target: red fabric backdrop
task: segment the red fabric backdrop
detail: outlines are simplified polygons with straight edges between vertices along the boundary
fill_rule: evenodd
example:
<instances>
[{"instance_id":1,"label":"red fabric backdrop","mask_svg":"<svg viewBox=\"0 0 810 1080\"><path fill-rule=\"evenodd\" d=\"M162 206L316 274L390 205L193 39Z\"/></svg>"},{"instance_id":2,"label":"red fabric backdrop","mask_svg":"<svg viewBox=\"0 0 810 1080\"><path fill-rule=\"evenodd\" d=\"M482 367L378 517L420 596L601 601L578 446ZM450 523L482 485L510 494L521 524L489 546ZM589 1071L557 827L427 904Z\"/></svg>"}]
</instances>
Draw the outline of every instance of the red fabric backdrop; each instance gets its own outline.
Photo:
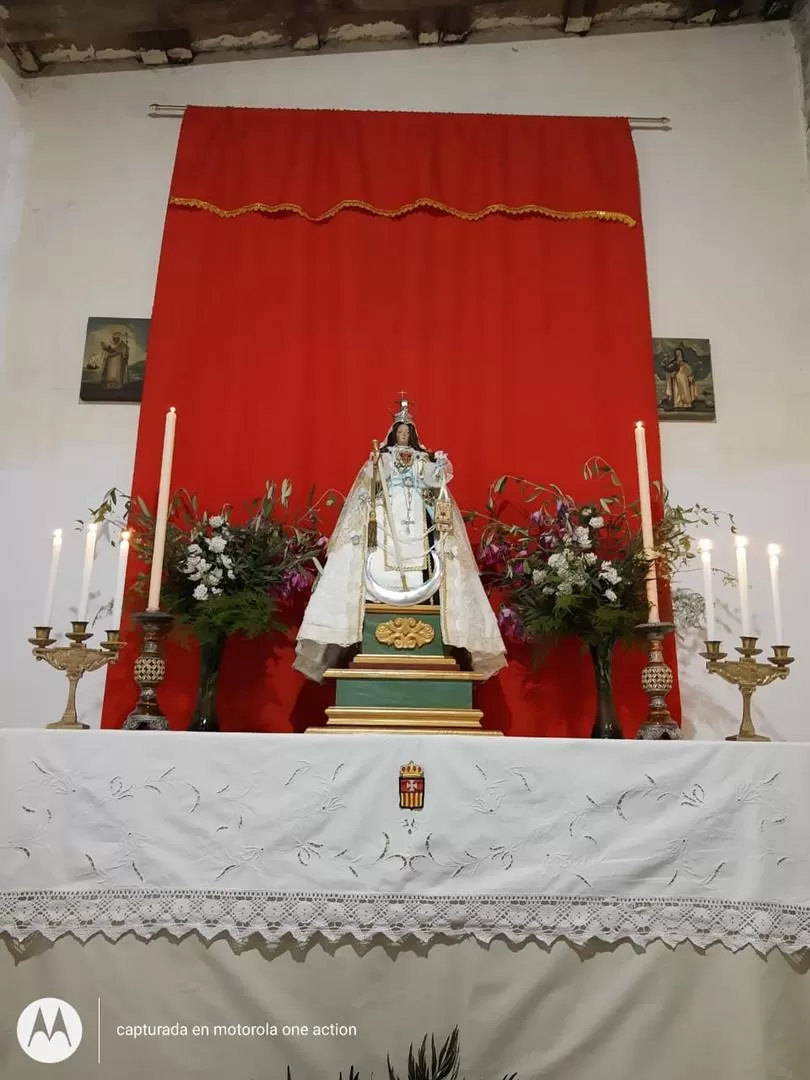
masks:
<instances>
[{"instance_id":1,"label":"red fabric backdrop","mask_svg":"<svg viewBox=\"0 0 810 1080\"><path fill-rule=\"evenodd\" d=\"M270 478L291 477L299 489L347 488L375 437L385 434L399 389L409 391L422 441L448 453L455 467L454 493L462 508L484 507L489 483L501 473L517 473L585 495L582 467L589 455L602 455L623 475L630 497L637 496L633 428L637 418L647 422L651 478L660 477L651 341L635 153L628 125L622 120L402 114L193 109L185 116L165 226L132 490L154 506L165 410L174 404L178 413L173 486L190 488L210 510L252 499ZM230 642L221 682L220 718L225 730L299 730L319 720L333 690L305 683L291 668L294 631L286 642ZM479 693L486 724L516 735L588 735L594 714L593 680L588 660L571 645L534 676L520 658ZM195 701L197 656L172 646L161 702L174 727L186 727ZM130 667L137 650L134 636L121 661L109 671L103 723L118 727L136 698ZM617 679L618 709L629 735L643 718L645 700L638 684L642 656L619 657ZM350 199L389 213L421 199L480 218L471 221L431 207L388 218L360 209L331 210ZM605 211L616 217L549 217L539 207L571 213Z\"/></svg>"}]
</instances>

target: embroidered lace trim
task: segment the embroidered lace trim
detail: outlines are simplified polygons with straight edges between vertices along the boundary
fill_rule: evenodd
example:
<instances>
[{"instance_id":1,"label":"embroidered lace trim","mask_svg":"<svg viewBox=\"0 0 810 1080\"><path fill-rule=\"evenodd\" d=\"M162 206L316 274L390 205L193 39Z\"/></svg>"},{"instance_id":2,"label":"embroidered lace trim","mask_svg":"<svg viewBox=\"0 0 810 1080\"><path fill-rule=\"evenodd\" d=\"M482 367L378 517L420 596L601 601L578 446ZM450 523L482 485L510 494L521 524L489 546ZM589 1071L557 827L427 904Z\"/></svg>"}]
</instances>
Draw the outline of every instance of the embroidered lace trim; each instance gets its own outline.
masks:
<instances>
[{"instance_id":1,"label":"embroidered lace trim","mask_svg":"<svg viewBox=\"0 0 810 1080\"><path fill-rule=\"evenodd\" d=\"M499 936L517 943L532 940L547 944L563 939L580 946L593 939L612 944L627 940L643 947L657 940L671 946L686 942L702 948L718 943L733 951L749 946L763 954L775 949L790 954L810 947L810 906L722 900L561 896L453 896L345 893L284 893L265 891L113 889L109 890L30 891L0 893L0 928L20 942L37 934L52 941L69 934L83 941L100 934L113 941L130 932L147 940L164 931L177 938L196 932L207 941L223 934L240 943L256 935L271 945L289 936L304 944L319 935L333 942L348 936L362 943L381 935L393 942L471 937L486 943Z\"/></svg>"}]
</instances>

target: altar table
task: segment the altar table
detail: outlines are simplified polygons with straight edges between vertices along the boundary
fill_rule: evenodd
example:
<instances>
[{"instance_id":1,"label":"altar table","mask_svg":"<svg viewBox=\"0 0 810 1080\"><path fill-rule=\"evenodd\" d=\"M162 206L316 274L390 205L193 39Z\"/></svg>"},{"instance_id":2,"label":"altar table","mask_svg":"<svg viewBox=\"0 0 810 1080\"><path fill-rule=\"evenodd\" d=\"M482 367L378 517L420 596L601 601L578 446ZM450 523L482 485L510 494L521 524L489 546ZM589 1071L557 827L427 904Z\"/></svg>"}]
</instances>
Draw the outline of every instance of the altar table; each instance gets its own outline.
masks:
<instances>
[{"instance_id":1,"label":"altar table","mask_svg":"<svg viewBox=\"0 0 810 1080\"><path fill-rule=\"evenodd\" d=\"M92 1075L129 1080L151 1068L156 1076L245 1077L335 1078L354 1064L364 1077L387 1075L386 1055L404 1076L409 1044L460 1029L462 1076L636 1079L807 1080L810 992L804 951L810 943L810 745L610 742L370 735L344 737L0 730L0 931L6 943L0 961L0 1079L40 1075L13 1035L20 1010L37 997L60 997L77 1008L85 1028L80 1048L59 1067L65 1080Z\"/></svg>"}]
</instances>

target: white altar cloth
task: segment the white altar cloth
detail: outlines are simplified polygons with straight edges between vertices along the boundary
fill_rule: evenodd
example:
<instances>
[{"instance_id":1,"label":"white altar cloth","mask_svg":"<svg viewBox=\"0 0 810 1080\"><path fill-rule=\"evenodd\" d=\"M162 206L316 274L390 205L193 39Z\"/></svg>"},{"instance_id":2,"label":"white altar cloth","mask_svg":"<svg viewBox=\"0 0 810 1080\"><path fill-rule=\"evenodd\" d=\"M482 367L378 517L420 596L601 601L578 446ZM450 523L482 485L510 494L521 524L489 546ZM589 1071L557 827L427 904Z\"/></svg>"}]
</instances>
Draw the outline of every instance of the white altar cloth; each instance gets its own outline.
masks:
<instances>
[{"instance_id":1,"label":"white altar cloth","mask_svg":"<svg viewBox=\"0 0 810 1080\"><path fill-rule=\"evenodd\" d=\"M0 931L20 941L36 933L53 940L70 933L78 938L199 934L208 941L223 933L240 942L258 934L266 941L387 937L394 941L464 938L613 943L628 939L643 947L654 941L793 952L810 946L810 745L664 743L375 736L326 736L2 730L0 742ZM411 810L399 807L399 768L412 759L425 769L425 807Z\"/></svg>"}]
</instances>

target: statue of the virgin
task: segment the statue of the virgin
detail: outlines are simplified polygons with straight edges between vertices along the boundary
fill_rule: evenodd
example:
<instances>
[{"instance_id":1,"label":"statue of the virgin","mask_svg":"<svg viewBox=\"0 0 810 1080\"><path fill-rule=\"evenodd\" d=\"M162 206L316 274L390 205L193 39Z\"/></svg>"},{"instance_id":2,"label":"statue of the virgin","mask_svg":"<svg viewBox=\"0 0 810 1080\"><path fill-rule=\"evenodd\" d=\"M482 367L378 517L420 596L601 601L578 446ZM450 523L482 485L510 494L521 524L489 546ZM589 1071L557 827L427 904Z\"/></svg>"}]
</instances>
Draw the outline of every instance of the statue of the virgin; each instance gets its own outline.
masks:
<instances>
[{"instance_id":1,"label":"statue of the virgin","mask_svg":"<svg viewBox=\"0 0 810 1080\"><path fill-rule=\"evenodd\" d=\"M444 452L431 453L420 442L407 399L403 398L382 446L375 442L370 458L360 470L348 496L327 549L327 562L312 594L299 630L294 667L310 678L320 681L325 671L336 664L342 651L361 642L366 602L402 607L428 603L440 604L442 638L446 646L467 652L473 670L487 678L505 666L505 649L493 610L483 589L463 518L448 488L454 472Z\"/></svg>"}]
</instances>

